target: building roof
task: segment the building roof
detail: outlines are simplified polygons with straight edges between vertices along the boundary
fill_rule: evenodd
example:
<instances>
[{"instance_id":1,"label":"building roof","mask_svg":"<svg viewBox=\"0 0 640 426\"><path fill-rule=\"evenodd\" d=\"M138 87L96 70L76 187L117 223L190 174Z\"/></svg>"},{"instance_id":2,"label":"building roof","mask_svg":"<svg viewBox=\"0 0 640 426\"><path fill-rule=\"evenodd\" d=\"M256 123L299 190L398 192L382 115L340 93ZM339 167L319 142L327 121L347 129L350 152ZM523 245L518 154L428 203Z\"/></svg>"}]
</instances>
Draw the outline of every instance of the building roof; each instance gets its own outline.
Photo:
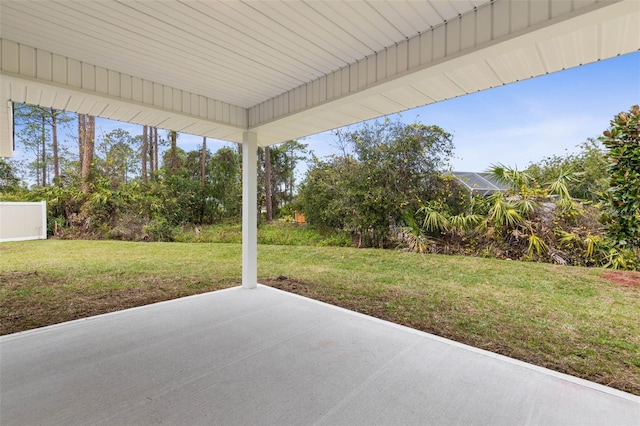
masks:
<instances>
[{"instance_id":1,"label":"building roof","mask_svg":"<svg viewBox=\"0 0 640 426\"><path fill-rule=\"evenodd\" d=\"M461 172L455 171L450 173L464 186L472 192L472 194L489 195L498 191L507 191L512 188L507 184L505 184L493 178L491 174L486 173L466 172Z\"/></svg>"}]
</instances>

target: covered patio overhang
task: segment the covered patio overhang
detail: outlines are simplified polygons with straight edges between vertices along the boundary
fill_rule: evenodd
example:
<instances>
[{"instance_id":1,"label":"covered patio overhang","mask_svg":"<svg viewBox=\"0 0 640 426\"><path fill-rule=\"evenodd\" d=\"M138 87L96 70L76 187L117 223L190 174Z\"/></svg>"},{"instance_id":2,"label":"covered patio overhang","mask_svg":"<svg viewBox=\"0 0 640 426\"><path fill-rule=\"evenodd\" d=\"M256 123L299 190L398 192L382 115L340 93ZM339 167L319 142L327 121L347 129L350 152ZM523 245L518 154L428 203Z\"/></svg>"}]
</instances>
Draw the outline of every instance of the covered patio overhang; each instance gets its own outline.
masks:
<instances>
[{"instance_id":1,"label":"covered patio overhang","mask_svg":"<svg viewBox=\"0 0 640 426\"><path fill-rule=\"evenodd\" d=\"M640 3L633 0L503 0L307 2L271 1L71 1L3 0L0 4L0 101L8 110L0 115L0 156L12 156L11 102L25 103L184 132L243 144L243 288L255 288L257 284L256 185L256 147L265 146L431 103L639 50L640 44Z\"/></svg>"}]
</instances>

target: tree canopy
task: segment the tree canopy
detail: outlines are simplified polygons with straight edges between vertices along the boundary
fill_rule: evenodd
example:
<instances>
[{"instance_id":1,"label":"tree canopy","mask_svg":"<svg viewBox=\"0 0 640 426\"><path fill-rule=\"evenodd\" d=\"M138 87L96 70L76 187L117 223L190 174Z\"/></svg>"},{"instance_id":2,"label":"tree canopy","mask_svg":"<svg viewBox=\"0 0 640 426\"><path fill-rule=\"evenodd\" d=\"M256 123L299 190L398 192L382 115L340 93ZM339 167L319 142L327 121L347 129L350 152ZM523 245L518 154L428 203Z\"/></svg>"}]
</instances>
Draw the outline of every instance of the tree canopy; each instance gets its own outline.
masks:
<instances>
[{"instance_id":1,"label":"tree canopy","mask_svg":"<svg viewBox=\"0 0 640 426\"><path fill-rule=\"evenodd\" d=\"M405 211L415 211L421 201L435 198L443 184L442 172L448 167L448 162L453 152L452 136L436 125L428 126L420 123L406 124L399 121L384 120L370 124L366 123L355 130L336 133L337 143L342 152L324 160L315 157L300 188L299 206L306 214L308 222L325 226L349 229L358 236L360 245L371 246L384 246L388 244L392 227L402 222Z\"/></svg>"},{"instance_id":2,"label":"tree canopy","mask_svg":"<svg viewBox=\"0 0 640 426\"><path fill-rule=\"evenodd\" d=\"M607 227L607 233L617 247L621 249L640 249L640 107L636 104L627 112L618 113L611 122L610 128L606 130L600 139L607 149L607 158L609 162L609 187L604 195L604 210L602 220Z\"/></svg>"}]
</instances>

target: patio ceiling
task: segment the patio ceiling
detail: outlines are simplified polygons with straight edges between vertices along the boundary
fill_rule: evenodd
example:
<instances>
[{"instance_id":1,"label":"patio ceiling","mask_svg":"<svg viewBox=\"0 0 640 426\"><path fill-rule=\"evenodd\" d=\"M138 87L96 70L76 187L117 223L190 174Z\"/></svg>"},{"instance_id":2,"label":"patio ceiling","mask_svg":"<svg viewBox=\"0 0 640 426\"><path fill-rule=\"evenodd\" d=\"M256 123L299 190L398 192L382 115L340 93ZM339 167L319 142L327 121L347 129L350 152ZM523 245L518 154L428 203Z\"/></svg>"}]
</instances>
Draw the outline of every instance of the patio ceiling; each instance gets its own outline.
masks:
<instances>
[{"instance_id":1,"label":"patio ceiling","mask_svg":"<svg viewBox=\"0 0 640 426\"><path fill-rule=\"evenodd\" d=\"M633 0L578 0L332 1L173 1L1 0L0 5L0 100L28 103L242 143L244 132L256 132L259 145L268 145L419 106L623 54L640 49L640 3ZM8 113L0 115L0 155L9 153Z\"/></svg>"}]
</instances>

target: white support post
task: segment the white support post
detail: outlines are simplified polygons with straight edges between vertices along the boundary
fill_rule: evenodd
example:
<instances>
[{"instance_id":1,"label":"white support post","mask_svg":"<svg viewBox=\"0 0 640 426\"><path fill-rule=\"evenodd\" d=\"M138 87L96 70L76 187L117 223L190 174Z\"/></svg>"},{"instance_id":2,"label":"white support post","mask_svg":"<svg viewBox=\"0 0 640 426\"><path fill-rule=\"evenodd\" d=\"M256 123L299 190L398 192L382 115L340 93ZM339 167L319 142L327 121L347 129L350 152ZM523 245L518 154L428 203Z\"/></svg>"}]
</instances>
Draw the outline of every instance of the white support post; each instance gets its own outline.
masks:
<instances>
[{"instance_id":1,"label":"white support post","mask_svg":"<svg viewBox=\"0 0 640 426\"><path fill-rule=\"evenodd\" d=\"M2 107L6 107L6 111L0 111L0 158L5 157L9 158L13 156L14 150L14 138L13 131L14 133L13 114L13 105L12 101L5 98L0 95L0 104Z\"/></svg>"},{"instance_id":2,"label":"white support post","mask_svg":"<svg viewBox=\"0 0 640 426\"><path fill-rule=\"evenodd\" d=\"M242 183L243 187L242 208L242 287L246 289L253 289L257 287L257 172L257 134L252 132L244 132L243 136L242 157Z\"/></svg>"}]
</instances>

